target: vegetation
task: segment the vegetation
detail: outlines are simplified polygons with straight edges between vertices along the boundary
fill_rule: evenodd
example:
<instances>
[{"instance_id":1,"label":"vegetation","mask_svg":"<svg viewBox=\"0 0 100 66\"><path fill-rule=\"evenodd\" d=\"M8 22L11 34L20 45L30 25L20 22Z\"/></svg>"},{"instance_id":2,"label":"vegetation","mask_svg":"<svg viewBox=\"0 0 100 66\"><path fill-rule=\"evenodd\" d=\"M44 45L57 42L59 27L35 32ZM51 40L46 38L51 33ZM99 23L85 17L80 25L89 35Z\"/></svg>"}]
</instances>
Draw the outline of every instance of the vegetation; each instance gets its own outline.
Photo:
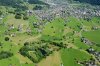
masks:
<instances>
[{"instance_id":1,"label":"vegetation","mask_svg":"<svg viewBox=\"0 0 100 66\"><path fill-rule=\"evenodd\" d=\"M61 52L61 56L64 66L81 66L81 65L76 63L81 62L89 60L91 57L92 56L87 53L79 50L73 49L63 49Z\"/></svg>"},{"instance_id":2,"label":"vegetation","mask_svg":"<svg viewBox=\"0 0 100 66\"><path fill-rule=\"evenodd\" d=\"M23 47L20 49L20 53L25 56L26 56L31 60L36 63L38 62L43 58L47 56L53 52L49 50L50 49L45 46L47 45L40 47L34 46L33 44L37 45L37 43L34 43L30 44L27 42L25 42Z\"/></svg>"},{"instance_id":3,"label":"vegetation","mask_svg":"<svg viewBox=\"0 0 100 66\"><path fill-rule=\"evenodd\" d=\"M78 1L82 2L86 3L84 2L96 5L100 5L100 1L96 0L91 0L93 1L89 0L75 0Z\"/></svg>"},{"instance_id":4,"label":"vegetation","mask_svg":"<svg viewBox=\"0 0 100 66\"><path fill-rule=\"evenodd\" d=\"M94 0L90 2L90 0L74 0L76 1L70 0L8 0L0 0L0 66L99 66L100 64L100 17L100 9L99 2L96 1L98 0ZM75 2L78 1L80 2Z\"/></svg>"},{"instance_id":5,"label":"vegetation","mask_svg":"<svg viewBox=\"0 0 100 66\"><path fill-rule=\"evenodd\" d=\"M9 37L5 37L5 41L9 41Z\"/></svg>"},{"instance_id":6,"label":"vegetation","mask_svg":"<svg viewBox=\"0 0 100 66\"><path fill-rule=\"evenodd\" d=\"M3 59L5 59L13 56L13 54L9 52L5 51L1 51L0 54L0 60Z\"/></svg>"},{"instance_id":7,"label":"vegetation","mask_svg":"<svg viewBox=\"0 0 100 66\"><path fill-rule=\"evenodd\" d=\"M28 2L32 4L47 4L43 2L44 1L36 0L29 0Z\"/></svg>"}]
</instances>

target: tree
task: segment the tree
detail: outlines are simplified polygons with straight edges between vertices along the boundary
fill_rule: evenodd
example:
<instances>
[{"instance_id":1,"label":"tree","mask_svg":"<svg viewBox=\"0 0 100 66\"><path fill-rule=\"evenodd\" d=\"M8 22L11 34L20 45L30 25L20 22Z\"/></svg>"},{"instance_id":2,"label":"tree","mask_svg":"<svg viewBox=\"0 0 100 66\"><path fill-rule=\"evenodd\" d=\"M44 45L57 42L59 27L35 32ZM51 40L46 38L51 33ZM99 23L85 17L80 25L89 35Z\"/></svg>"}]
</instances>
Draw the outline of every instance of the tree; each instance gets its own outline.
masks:
<instances>
[{"instance_id":1,"label":"tree","mask_svg":"<svg viewBox=\"0 0 100 66\"><path fill-rule=\"evenodd\" d=\"M5 41L9 41L9 37L5 37Z\"/></svg>"},{"instance_id":2,"label":"tree","mask_svg":"<svg viewBox=\"0 0 100 66\"><path fill-rule=\"evenodd\" d=\"M0 46L2 46L2 43L0 41Z\"/></svg>"},{"instance_id":3,"label":"tree","mask_svg":"<svg viewBox=\"0 0 100 66\"><path fill-rule=\"evenodd\" d=\"M21 19L22 16L21 13L17 13L15 16L16 19Z\"/></svg>"},{"instance_id":4,"label":"tree","mask_svg":"<svg viewBox=\"0 0 100 66\"><path fill-rule=\"evenodd\" d=\"M1 10L0 12L0 16L3 14Z\"/></svg>"},{"instance_id":5,"label":"tree","mask_svg":"<svg viewBox=\"0 0 100 66\"><path fill-rule=\"evenodd\" d=\"M24 45L25 46L29 45L29 42L25 42Z\"/></svg>"},{"instance_id":6,"label":"tree","mask_svg":"<svg viewBox=\"0 0 100 66\"><path fill-rule=\"evenodd\" d=\"M24 13L23 15L23 19L26 20L28 20L29 17L28 17L27 13Z\"/></svg>"},{"instance_id":7,"label":"tree","mask_svg":"<svg viewBox=\"0 0 100 66\"><path fill-rule=\"evenodd\" d=\"M35 10L41 10L43 7L39 5L37 5L32 9Z\"/></svg>"},{"instance_id":8,"label":"tree","mask_svg":"<svg viewBox=\"0 0 100 66\"><path fill-rule=\"evenodd\" d=\"M0 60L3 59L8 58L14 55L13 54L13 53L6 51L1 51L0 54Z\"/></svg>"},{"instance_id":9,"label":"tree","mask_svg":"<svg viewBox=\"0 0 100 66\"><path fill-rule=\"evenodd\" d=\"M37 4L48 5L42 1L38 0L29 0L27 1L31 4Z\"/></svg>"}]
</instances>

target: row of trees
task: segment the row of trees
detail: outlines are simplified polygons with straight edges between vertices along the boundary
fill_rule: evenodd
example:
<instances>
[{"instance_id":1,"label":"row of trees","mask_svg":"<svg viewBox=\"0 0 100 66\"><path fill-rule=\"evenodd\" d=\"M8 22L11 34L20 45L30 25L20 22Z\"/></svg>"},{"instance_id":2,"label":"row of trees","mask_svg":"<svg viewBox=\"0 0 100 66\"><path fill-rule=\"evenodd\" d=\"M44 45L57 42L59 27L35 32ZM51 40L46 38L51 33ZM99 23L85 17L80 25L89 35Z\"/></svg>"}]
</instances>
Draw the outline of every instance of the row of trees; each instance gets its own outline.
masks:
<instances>
[{"instance_id":1,"label":"row of trees","mask_svg":"<svg viewBox=\"0 0 100 66\"><path fill-rule=\"evenodd\" d=\"M1 10L0 12L0 16L3 14Z\"/></svg>"},{"instance_id":2,"label":"row of trees","mask_svg":"<svg viewBox=\"0 0 100 66\"><path fill-rule=\"evenodd\" d=\"M24 2L27 2L31 4L37 4L48 5L42 1L38 0L0 0L0 4L3 5L14 6Z\"/></svg>"},{"instance_id":3,"label":"row of trees","mask_svg":"<svg viewBox=\"0 0 100 66\"><path fill-rule=\"evenodd\" d=\"M16 8L20 8L24 10L25 9L27 9L27 7L20 4L23 4L25 2L22 0L0 0L0 5L13 7Z\"/></svg>"},{"instance_id":4,"label":"row of trees","mask_svg":"<svg viewBox=\"0 0 100 66\"><path fill-rule=\"evenodd\" d=\"M27 1L31 4L38 4L47 5L49 5L43 2L44 1L37 0L29 0Z\"/></svg>"},{"instance_id":5,"label":"row of trees","mask_svg":"<svg viewBox=\"0 0 100 66\"><path fill-rule=\"evenodd\" d=\"M74 1L84 2L96 5L100 5L100 1L98 0L76 0Z\"/></svg>"}]
</instances>

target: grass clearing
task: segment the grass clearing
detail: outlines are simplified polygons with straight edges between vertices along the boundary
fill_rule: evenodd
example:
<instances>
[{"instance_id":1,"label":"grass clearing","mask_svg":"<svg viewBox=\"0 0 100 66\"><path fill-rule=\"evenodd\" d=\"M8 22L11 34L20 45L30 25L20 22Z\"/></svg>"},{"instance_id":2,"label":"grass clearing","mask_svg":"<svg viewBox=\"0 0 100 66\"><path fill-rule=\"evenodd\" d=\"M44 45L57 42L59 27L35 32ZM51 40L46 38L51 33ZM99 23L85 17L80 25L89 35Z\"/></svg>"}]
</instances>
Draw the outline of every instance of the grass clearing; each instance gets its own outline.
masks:
<instances>
[{"instance_id":1,"label":"grass clearing","mask_svg":"<svg viewBox=\"0 0 100 66\"><path fill-rule=\"evenodd\" d=\"M89 60L91 56L87 53L77 49L73 49L69 48L70 49L62 49L61 51L61 55L62 61L64 65L65 66L82 66L80 65L76 62L76 60L79 61L84 61Z\"/></svg>"},{"instance_id":2,"label":"grass clearing","mask_svg":"<svg viewBox=\"0 0 100 66\"><path fill-rule=\"evenodd\" d=\"M59 52L55 51L55 52L46 58L42 60L42 61L38 63L38 66L60 66L61 62L61 58Z\"/></svg>"}]
</instances>

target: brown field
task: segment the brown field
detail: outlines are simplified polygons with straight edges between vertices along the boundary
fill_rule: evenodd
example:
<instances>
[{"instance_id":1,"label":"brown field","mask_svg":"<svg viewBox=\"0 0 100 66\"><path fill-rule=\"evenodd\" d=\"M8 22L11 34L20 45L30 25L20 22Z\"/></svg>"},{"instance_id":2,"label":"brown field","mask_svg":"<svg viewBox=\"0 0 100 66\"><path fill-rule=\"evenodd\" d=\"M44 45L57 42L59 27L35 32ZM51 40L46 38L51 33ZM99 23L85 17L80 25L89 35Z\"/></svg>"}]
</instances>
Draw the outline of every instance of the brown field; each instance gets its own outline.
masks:
<instances>
[{"instance_id":1,"label":"brown field","mask_svg":"<svg viewBox=\"0 0 100 66\"><path fill-rule=\"evenodd\" d=\"M61 58L59 52L55 51L55 52L46 58L44 59L39 63L38 64L37 66L60 66L61 62Z\"/></svg>"}]
</instances>

